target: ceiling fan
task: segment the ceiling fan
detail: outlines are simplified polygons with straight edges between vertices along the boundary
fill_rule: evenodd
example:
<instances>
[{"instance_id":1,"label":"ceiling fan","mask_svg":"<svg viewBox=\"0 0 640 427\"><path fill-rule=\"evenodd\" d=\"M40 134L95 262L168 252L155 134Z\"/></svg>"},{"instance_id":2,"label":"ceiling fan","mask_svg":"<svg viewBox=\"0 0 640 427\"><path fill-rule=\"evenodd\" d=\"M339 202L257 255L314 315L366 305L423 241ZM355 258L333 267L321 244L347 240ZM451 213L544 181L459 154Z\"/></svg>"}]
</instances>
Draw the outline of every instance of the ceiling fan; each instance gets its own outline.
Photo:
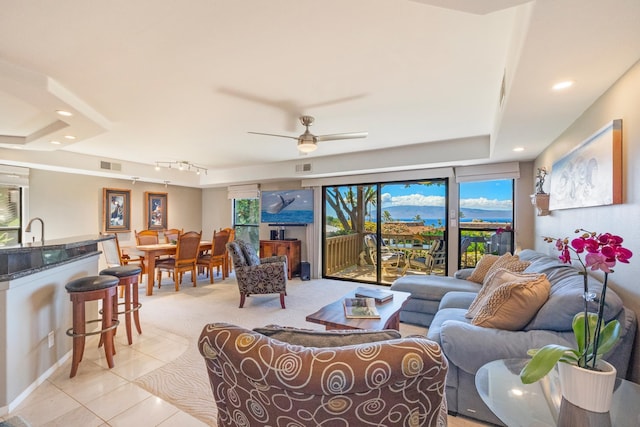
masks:
<instances>
[{"instance_id":1,"label":"ceiling fan","mask_svg":"<svg viewBox=\"0 0 640 427\"><path fill-rule=\"evenodd\" d=\"M272 136L288 138L298 140L297 147L300 152L304 154L309 153L317 149L317 142L346 139L365 138L369 134L366 132L358 132L324 135L314 135L310 133L309 128L314 122L314 117L306 115L304 115L299 118L301 123L307 128L304 133L297 137L293 136L256 132L247 132L252 134Z\"/></svg>"}]
</instances>

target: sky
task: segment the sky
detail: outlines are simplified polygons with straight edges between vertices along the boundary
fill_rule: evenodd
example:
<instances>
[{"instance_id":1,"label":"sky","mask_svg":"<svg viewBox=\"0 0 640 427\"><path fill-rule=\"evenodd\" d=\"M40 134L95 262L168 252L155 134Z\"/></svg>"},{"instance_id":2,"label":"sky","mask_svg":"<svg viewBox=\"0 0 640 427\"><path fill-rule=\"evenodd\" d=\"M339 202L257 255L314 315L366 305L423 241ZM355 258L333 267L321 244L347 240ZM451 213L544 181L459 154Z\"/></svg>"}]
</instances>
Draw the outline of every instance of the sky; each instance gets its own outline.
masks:
<instances>
[{"instance_id":1,"label":"sky","mask_svg":"<svg viewBox=\"0 0 640 427\"><path fill-rule=\"evenodd\" d=\"M512 180L494 180L488 181L460 183L460 207L493 210L512 210ZM397 206L445 206L445 186L431 185L412 185L406 188L404 184L383 185L382 194L382 207Z\"/></svg>"}]
</instances>

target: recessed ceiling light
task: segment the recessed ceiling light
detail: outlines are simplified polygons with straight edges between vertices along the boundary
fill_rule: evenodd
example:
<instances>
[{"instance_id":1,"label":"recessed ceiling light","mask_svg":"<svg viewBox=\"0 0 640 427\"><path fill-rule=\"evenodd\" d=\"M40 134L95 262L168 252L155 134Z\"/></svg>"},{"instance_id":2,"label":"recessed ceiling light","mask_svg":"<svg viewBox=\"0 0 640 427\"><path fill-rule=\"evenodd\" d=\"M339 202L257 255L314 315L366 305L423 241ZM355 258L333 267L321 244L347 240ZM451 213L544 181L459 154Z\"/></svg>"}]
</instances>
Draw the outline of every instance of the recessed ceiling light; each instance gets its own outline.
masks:
<instances>
[{"instance_id":1,"label":"recessed ceiling light","mask_svg":"<svg viewBox=\"0 0 640 427\"><path fill-rule=\"evenodd\" d=\"M50 143L56 145L61 145L61 142L56 140L51 140Z\"/></svg>"},{"instance_id":2,"label":"recessed ceiling light","mask_svg":"<svg viewBox=\"0 0 640 427\"><path fill-rule=\"evenodd\" d=\"M572 81L563 81L553 85L552 88L554 90L561 90L566 89L572 86L575 83Z\"/></svg>"},{"instance_id":3,"label":"recessed ceiling light","mask_svg":"<svg viewBox=\"0 0 640 427\"><path fill-rule=\"evenodd\" d=\"M520 152L524 151L524 147L516 147L512 149L514 150L512 151L516 152Z\"/></svg>"},{"instance_id":4,"label":"recessed ceiling light","mask_svg":"<svg viewBox=\"0 0 640 427\"><path fill-rule=\"evenodd\" d=\"M73 113L63 110L56 110L56 113L59 115L64 116L66 117L73 116Z\"/></svg>"},{"instance_id":5,"label":"recessed ceiling light","mask_svg":"<svg viewBox=\"0 0 640 427\"><path fill-rule=\"evenodd\" d=\"M65 135L64 138L70 140L74 140L77 138L73 135Z\"/></svg>"}]
</instances>

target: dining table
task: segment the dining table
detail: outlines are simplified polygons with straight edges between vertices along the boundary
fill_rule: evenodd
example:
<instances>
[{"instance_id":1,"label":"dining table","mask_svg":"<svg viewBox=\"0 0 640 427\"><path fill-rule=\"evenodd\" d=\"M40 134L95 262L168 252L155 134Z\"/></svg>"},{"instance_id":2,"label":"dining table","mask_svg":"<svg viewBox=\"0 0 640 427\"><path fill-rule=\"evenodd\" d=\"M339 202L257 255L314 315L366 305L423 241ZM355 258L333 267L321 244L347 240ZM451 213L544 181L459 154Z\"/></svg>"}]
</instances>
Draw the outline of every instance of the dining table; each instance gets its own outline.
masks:
<instances>
[{"instance_id":1,"label":"dining table","mask_svg":"<svg viewBox=\"0 0 640 427\"><path fill-rule=\"evenodd\" d=\"M160 244L138 245L130 248L126 248L126 252L130 254L138 254L144 257L144 261L147 277L146 295L150 297L153 293L153 289L155 284L155 266L157 257L165 255L175 255L177 246L175 243L158 243ZM199 251L202 252L212 249L212 241L200 241Z\"/></svg>"}]
</instances>

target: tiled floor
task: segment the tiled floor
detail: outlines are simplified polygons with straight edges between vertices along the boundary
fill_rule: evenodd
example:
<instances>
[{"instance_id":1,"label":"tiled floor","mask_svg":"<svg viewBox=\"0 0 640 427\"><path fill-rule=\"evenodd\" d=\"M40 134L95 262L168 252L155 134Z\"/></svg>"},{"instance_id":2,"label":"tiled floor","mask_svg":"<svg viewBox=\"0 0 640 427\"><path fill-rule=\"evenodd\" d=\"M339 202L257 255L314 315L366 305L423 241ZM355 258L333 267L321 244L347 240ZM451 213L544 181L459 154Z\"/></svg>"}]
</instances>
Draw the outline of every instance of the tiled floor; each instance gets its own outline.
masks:
<instances>
[{"instance_id":1,"label":"tiled floor","mask_svg":"<svg viewBox=\"0 0 640 427\"><path fill-rule=\"evenodd\" d=\"M70 358L60 367L22 403L13 411L0 420L7 419L18 414L33 426L117 426L205 426L205 424L134 384L132 381L174 359L184 352L188 344L185 338L155 329L150 325L144 325L143 334L134 336L134 343L129 347L126 342L126 334L121 333L117 335L117 362L113 369L105 371L106 362L103 349L97 349L97 336L87 339L86 350L75 378L69 379Z\"/></svg>"},{"instance_id":2,"label":"tiled floor","mask_svg":"<svg viewBox=\"0 0 640 427\"><path fill-rule=\"evenodd\" d=\"M69 379L70 357L48 379L33 392L14 411L0 418L0 422L18 414L33 426L78 426L87 427L110 426L117 427L178 426L185 427L206 425L200 421L134 384L134 380L176 358L186 350L188 343L186 338L143 324L143 335L137 335L134 328L134 343L129 347L126 342L126 333L117 334L117 362L112 370L105 369L106 363L103 349L97 349L97 336L88 338L85 353L75 378ZM449 416L449 427L470 427L483 425L464 418Z\"/></svg>"}]
</instances>

